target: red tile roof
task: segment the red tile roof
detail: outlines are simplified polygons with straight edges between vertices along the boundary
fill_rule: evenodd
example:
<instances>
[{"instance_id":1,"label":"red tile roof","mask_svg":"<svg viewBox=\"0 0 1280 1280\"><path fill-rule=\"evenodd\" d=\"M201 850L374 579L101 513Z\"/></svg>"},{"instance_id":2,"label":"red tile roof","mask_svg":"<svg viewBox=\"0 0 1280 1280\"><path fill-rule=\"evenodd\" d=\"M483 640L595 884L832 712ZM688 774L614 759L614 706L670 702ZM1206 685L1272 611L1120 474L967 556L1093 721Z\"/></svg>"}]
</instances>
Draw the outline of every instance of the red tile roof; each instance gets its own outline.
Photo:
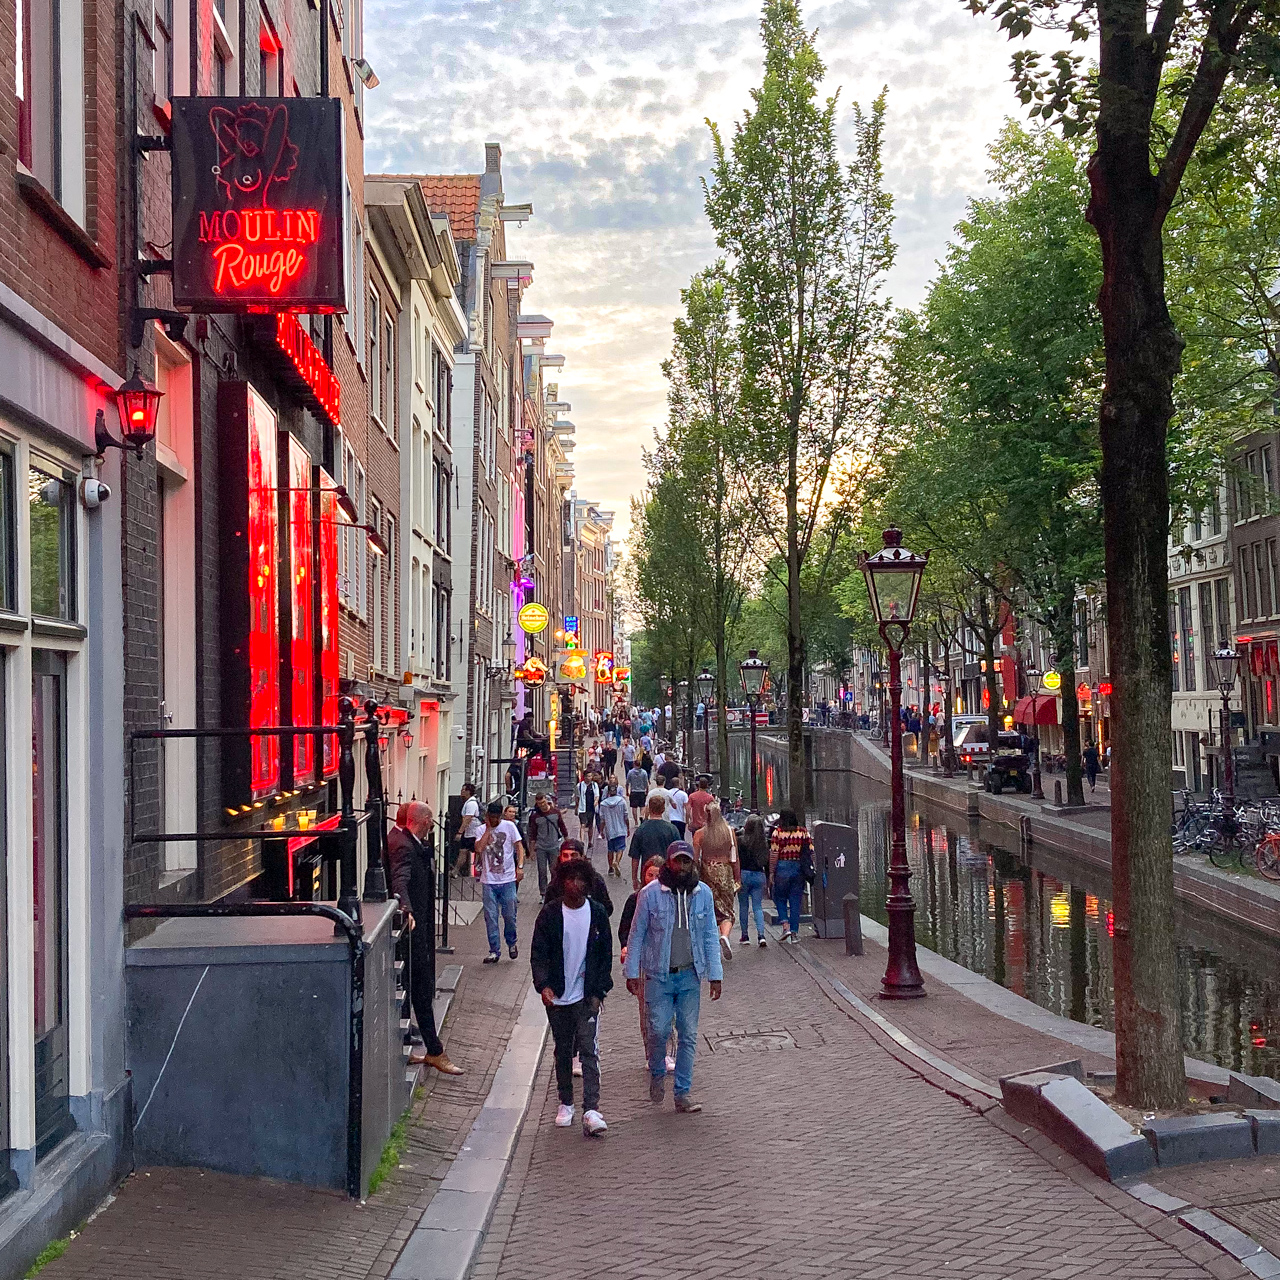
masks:
<instances>
[{"instance_id":1,"label":"red tile roof","mask_svg":"<svg viewBox=\"0 0 1280 1280\"><path fill-rule=\"evenodd\" d=\"M447 214L454 239L460 241L475 241L481 196L481 176L477 174L425 175L419 179L428 208L434 213Z\"/></svg>"}]
</instances>

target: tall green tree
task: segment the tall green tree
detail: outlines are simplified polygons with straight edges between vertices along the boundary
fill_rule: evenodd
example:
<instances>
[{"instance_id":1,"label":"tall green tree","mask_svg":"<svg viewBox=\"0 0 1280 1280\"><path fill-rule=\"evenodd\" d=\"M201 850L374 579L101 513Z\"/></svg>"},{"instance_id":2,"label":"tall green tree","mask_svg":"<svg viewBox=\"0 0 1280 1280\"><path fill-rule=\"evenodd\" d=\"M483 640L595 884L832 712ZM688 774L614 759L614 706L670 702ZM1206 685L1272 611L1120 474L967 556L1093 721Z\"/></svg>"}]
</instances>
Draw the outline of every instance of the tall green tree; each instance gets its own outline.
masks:
<instances>
[{"instance_id":1,"label":"tall green tree","mask_svg":"<svg viewBox=\"0 0 1280 1280\"><path fill-rule=\"evenodd\" d=\"M675 320L672 356L662 366L669 383L667 432L657 448L658 464L681 474L700 553L705 563L705 589L695 602L695 616L714 653L716 703L721 709L727 705L729 652L734 621L739 615L757 534L756 512L744 487L742 471L735 464L735 446L740 424L741 356L723 261L697 274L681 295L685 313ZM727 715L717 715L718 760L722 792L726 785L729 754Z\"/></svg>"},{"instance_id":2,"label":"tall green tree","mask_svg":"<svg viewBox=\"0 0 1280 1280\"><path fill-rule=\"evenodd\" d=\"M1019 50L1013 60L1016 90L1035 115L1060 122L1068 135L1091 133L1090 196L1083 214L1099 236L1103 270L1097 300L1104 336L1105 378L1099 412L1113 724L1112 888L1115 917L1115 1007L1118 1097L1132 1105L1174 1107L1186 1100L1173 917L1172 863L1168 816L1172 667L1167 617L1169 498L1168 438L1184 341L1172 318L1166 292L1165 225L1228 80L1273 79L1280 73L1280 0L1094 0L1066 6L1059 0L965 0L971 11L995 15L1012 39L1026 37L1036 24L1067 32L1073 41L1098 40L1096 74L1068 49L1054 53L1047 68L1035 51ZM1159 127L1161 91L1168 71L1179 72L1167 86L1175 101L1170 129Z\"/></svg>"},{"instance_id":3,"label":"tall green tree","mask_svg":"<svg viewBox=\"0 0 1280 1280\"><path fill-rule=\"evenodd\" d=\"M729 141L712 125L715 158L705 203L719 246L726 252L734 302L740 319L743 362L740 466L753 480L750 491L761 521L785 564L787 600L787 709L790 804L801 815L807 806L802 711L805 659L801 600L803 571L828 500L828 489L870 444L876 397L875 367L887 308L880 291L894 254L890 233L893 207L882 181L883 94L866 116L854 105L855 158L848 168L841 163L836 142L837 98L819 99L825 69L795 0L765 0L761 25L765 54L764 79Z\"/></svg>"}]
</instances>

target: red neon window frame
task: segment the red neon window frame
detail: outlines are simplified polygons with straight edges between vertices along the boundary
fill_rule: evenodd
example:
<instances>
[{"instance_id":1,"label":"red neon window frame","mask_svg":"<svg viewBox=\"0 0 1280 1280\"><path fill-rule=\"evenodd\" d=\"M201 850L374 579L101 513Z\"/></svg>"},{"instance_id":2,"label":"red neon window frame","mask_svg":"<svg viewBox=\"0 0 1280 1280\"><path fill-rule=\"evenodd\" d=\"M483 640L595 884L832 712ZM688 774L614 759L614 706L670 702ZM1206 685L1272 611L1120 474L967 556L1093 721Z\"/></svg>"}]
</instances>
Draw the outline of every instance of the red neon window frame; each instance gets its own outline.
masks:
<instances>
[{"instance_id":1,"label":"red neon window frame","mask_svg":"<svg viewBox=\"0 0 1280 1280\"><path fill-rule=\"evenodd\" d=\"M290 561L292 720L293 725L310 725L314 714L312 705L315 669L312 581L314 530L312 514L310 457L298 441L290 437L288 445L290 536ZM294 738L293 753L294 778L300 780L315 772L315 738L307 735Z\"/></svg>"},{"instance_id":2,"label":"red neon window frame","mask_svg":"<svg viewBox=\"0 0 1280 1280\"><path fill-rule=\"evenodd\" d=\"M320 580L320 663L321 725L334 725L338 723L339 646L338 620L339 616L337 571L338 565L338 515L335 483L324 471L320 471L320 505L317 554L317 563ZM326 734L323 739L322 760L322 778L330 778L338 773L339 749L336 735Z\"/></svg>"},{"instance_id":3,"label":"red neon window frame","mask_svg":"<svg viewBox=\"0 0 1280 1280\"><path fill-rule=\"evenodd\" d=\"M276 419L269 407L250 387L248 398L248 529L249 547L248 588L249 608L250 728L276 727L280 721L280 653L277 572L278 549ZM278 736L254 736L251 740L251 792L256 799L279 788L281 754Z\"/></svg>"}]
</instances>

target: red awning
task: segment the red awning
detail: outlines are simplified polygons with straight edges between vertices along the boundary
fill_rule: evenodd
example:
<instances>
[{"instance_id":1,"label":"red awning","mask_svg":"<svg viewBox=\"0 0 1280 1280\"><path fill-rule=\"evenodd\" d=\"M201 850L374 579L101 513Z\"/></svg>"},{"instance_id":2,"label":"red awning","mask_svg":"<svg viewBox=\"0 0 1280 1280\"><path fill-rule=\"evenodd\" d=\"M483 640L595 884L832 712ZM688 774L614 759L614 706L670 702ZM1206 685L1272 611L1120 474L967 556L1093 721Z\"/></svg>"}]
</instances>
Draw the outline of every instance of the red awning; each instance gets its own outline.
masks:
<instances>
[{"instance_id":1,"label":"red awning","mask_svg":"<svg viewBox=\"0 0 1280 1280\"><path fill-rule=\"evenodd\" d=\"M1058 725L1057 699L1049 694L1038 697L1034 708L1036 722L1041 725ZM1033 699L1030 695L1019 699L1016 705L1013 718L1015 723L1032 725Z\"/></svg>"}]
</instances>

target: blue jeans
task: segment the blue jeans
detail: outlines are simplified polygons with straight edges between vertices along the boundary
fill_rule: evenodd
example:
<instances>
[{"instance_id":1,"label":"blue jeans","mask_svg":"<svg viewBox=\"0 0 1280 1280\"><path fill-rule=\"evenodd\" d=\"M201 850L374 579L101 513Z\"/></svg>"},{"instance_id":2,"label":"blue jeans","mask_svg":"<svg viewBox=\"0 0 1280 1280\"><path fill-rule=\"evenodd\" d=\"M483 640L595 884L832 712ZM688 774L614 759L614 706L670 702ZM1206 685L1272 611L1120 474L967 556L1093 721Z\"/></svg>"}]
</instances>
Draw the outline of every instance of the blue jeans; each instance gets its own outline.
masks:
<instances>
[{"instance_id":1,"label":"blue jeans","mask_svg":"<svg viewBox=\"0 0 1280 1280\"><path fill-rule=\"evenodd\" d=\"M516 945L517 937L516 921L518 885L515 881L496 885L482 884L482 893L484 913L490 953L496 954L500 953L499 926L499 911L505 927L505 939L508 947Z\"/></svg>"},{"instance_id":2,"label":"blue jeans","mask_svg":"<svg viewBox=\"0 0 1280 1280\"><path fill-rule=\"evenodd\" d=\"M775 866L773 896L779 920L788 924L791 933L798 933L800 920L801 904L805 883L798 859L780 860Z\"/></svg>"},{"instance_id":3,"label":"blue jeans","mask_svg":"<svg viewBox=\"0 0 1280 1280\"><path fill-rule=\"evenodd\" d=\"M666 1075L665 1059L667 1040L674 1017L677 1040L675 1076L675 1093L681 1096L691 1090L700 1004L700 982L694 969L691 967L678 973L645 977L645 996L649 1035L649 1066L652 1078L661 1079Z\"/></svg>"},{"instance_id":4,"label":"blue jeans","mask_svg":"<svg viewBox=\"0 0 1280 1280\"><path fill-rule=\"evenodd\" d=\"M738 916L741 928L742 939L746 940L748 936L748 908L754 915L758 938L764 940L764 916L762 904L763 894L767 878L766 873L762 871L742 870L741 875L741 887L738 893Z\"/></svg>"}]
</instances>

